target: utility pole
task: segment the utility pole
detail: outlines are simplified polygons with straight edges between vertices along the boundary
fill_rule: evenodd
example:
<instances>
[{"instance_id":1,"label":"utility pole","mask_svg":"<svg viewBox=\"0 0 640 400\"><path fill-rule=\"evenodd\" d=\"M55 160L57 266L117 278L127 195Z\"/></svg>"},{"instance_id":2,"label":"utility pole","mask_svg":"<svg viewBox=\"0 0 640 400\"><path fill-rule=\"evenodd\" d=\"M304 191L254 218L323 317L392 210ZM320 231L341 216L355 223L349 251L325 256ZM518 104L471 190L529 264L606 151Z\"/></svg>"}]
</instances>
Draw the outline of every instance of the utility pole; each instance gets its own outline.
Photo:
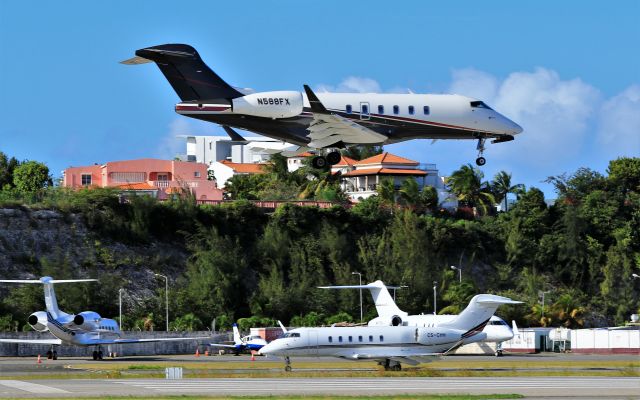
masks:
<instances>
[{"instance_id":1,"label":"utility pole","mask_svg":"<svg viewBox=\"0 0 640 400\"><path fill-rule=\"evenodd\" d=\"M454 270L457 270L459 273L459 281L461 284L462 280L462 269L459 267L453 266L453 264L450 268Z\"/></svg>"},{"instance_id":2,"label":"utility pole","mask_svg":"<svg viewBox=\"0 0 640 400\"><path fill-rule=\"evenodd\" d=\"M362 288L359 289L360 303L360 321L362 324L363 320L363 311L362 292ZM353 272L350 274L355 275L357 274L359 277L359 285L362 286L362 274L358 272Z\"/></svg>"},{"instance_id":3,"label":"utility pole","mask_svg":"<svg viewBox=\"0 0 640 400\"><path fill-rule=\"evenodd\" d=\"M122 320L122 294L124 290L124 288L120 288L118 292L119 292L119 325L121 330L123 329Z\"/></svg>"},{"instance_id":4,"label":"utility pole","mask_svg":"<svg viewBox=\"0 0 640 400\"><path fill-rule=\"evenodd\" d=\"M167 333L169 330L169 318L168 297L168 280L167 276L160 274L155 273L155 276L161 277L165 279L165 308L166 328Z\"/></svg>"},{"instance_id":5,"label":"utility pole","mask_svg":"<svg viewBox=\"0 0 640 400\"><path fill-rule=\"evenodd\" d=\"M539 291L539 296L541 296L541 320L544 316L544 312L545 298L545 294L551 292L549 291Z\"/></svg>"},{"instance_id":6,"label":"utility pole","mask_svg":"<svg viewBox=\"0 0 640 400\"><path fill-rule=\"evenodd\" d=\"M433 281L433 290L434 306L434 310L433 314L436 315L437 311L437 286L438 282L437 281Z\"/></svg>"}]
</instances>

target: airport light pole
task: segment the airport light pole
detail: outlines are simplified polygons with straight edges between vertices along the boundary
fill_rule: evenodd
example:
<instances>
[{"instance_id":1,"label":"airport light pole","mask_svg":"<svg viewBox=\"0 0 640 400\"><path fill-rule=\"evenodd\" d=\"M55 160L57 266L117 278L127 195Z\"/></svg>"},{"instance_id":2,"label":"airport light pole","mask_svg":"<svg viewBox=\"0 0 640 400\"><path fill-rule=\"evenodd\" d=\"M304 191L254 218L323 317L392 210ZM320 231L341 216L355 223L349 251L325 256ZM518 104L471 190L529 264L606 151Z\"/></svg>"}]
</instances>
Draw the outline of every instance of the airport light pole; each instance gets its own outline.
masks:
<instances>
[{"instance_id":1,"label":"airport light pole","mask_svg":"<svg viewBox=\"0 0 640 400\"><path fill-rule=\"evenodd\" d=\"M437 281L433 281L433 288L434 306L434 315L436 315L437 307Z\"/></svg>"},{"instance_id":2,"label":"airport light pole","mask_svg":"<svg viewBox=\"0 0 640 400\"><path fill-rule=\"evenodd\" d=\"M124 288L120 288L118 292L119 292L119 323L121 331L123 329L122 322L122 293L124 292Z\"/></svg>"},{"instance_id":3,"label":"airport light pole","mask_svg":"<svg viewBox=\"0 0 640 400\"><path fill-rule=\"evenodd\" d=\"M167 276L160 274L155 273L154 275L165 279L165 308L166 328L167 333L169 330L169 319L168 298L168 280Z\"/></svg>"},{"instance_id":4,"label":"airport light pole","mask_svg":"<svg viewBox=\"0 0 640 400\"><path fill-rule=\"evenodd\" d=\"M457 270L459 273L459 281L461 284L462 280L462 269L458 267L452 265L450 268L453 270Z\"/></svg>"},{"instance_id":5,"label":"airport light pole","mask_svg":"<svg viewBox=\"0 0 640 400\"><path fill-rule=\"evenodd\" d=\"M545 294L549 293L551 291L539 291L539 296L541 296L541 320L544 316L544 312L545 298Z\"/></svg>"},{"instance_id":6,"label":"airport light pole","mask_svg":"<svg viewBox=\"0 0 640 400\"><path fill-rule=\"evenodd\" d=\"M360 303L360 321L362 324L363 320L363 312L362 293L362 288L359 289ZM362 286L362 274L354 271L350 274L355 275L357 274L359 277L359 285Z\"/></svg>"}]
</instances>

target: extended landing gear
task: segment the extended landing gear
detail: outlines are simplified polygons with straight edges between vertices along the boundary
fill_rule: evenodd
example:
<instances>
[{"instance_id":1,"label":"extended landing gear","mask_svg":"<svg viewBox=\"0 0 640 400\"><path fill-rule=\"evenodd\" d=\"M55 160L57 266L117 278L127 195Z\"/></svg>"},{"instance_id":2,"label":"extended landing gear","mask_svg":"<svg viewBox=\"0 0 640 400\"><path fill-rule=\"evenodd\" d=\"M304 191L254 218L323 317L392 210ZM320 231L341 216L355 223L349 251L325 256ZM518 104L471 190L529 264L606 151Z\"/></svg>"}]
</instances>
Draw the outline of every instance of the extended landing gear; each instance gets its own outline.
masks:
<instances>
[{"instance_id":1,"label":"extended landing gear","mask_svg":"<svg viewBox=\"0 0 640 400\"><path fill-rule=\"evenodd\" d=\"M327 167L327 165L334 165L340 162L341 156L340 152L336 151L331 151L325 156L317 156L312 159L312 166L317 169L323 169Z\"/></svg>"},{"instance_id":2,"label":"extended landing gear","mask_svg":"<svg viewBox=\"0 0 640 400\"><path fill-rule=\"evenodd\" d=\"M385 371L401 371L401 365L399 362L390 360L391 359L387 359L384 361L379 362L379 366L380 365L384 366Z\"/></svg>"},{"instance_id":3,"label":"extended landing gear","mask_svg":"<svg viewBox=\"0 0 640 400\"><path fill-rule=\"evenodd\" d=\"M478 153L478 157L476 160L476 164L479 166L483 166L486 164L486 160L483 156L483 153L485 149L485 143L486 139L484 138L479 138L478 141L477 147Z\"/></svg>"},{"instance_id":4,"label":"extended landing gear","mask_svg":"<svg viewBox=\"0 0 640 400\"><path fill-rule=\"evenodd\" d=\"M46 352L47 356L47 359L57 360L58 358L57 352L55 347L53 345L50 350Z\"/></svg>"},{"instance_id":5,"label":"extended landing gear","mask_svg":"<svg viewBox=\"0 0 640 400\"><path fill-rule=\"evenodd\" d=\"M287 372L291 372L292 369L291 364L290 358L287 356L284 358L285 362L285 366L284 370Z\"/></svg>"},{"instance_id":6,"label":"extended landing gear","mask_svg":"<svg viewBox=\"0 0 640 400\"><path fill-rule=\"evenodd\" d=\"M103 360L103 353L100 346L98 346L97 345L96 350L93 351L92 356L93 360Z\"/></svg>"}]
</instances>

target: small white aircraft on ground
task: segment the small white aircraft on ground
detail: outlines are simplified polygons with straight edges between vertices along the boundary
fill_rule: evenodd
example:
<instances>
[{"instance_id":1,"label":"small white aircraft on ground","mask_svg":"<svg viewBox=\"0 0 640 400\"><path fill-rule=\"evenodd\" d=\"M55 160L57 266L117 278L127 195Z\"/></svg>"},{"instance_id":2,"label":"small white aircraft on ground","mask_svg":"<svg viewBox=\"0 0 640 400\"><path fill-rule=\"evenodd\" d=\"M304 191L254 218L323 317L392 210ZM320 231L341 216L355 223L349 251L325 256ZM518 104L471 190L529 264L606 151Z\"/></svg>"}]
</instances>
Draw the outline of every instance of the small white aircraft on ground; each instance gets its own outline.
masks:
<instances>
[{"instance_id":1,"label":"small white aircraft on ground","mask_svg":"<svg viewBox=\"0 0 640 400\"><path fill-rule=\"evenodd\" d=\"M368 326L411 326L436 327L450 322L456 318L456 315L440 315L428 314L410 315L406 312L399 309L390 293L387 286L381 281L377 281L364 285L330 286L323 286L318 288L327 289L365 289L369 290L371 294L379 316L368 322ZM496 342L496 356L501 356L502 352L501 343L513 338L515 330L512 330L506 322L497 316L493 315L483 330L487 337L480 341L490 343ZM515 321L513 321L513 328L515 329Z\"/></svg>"},{"instance_id":2,"label":"small white aircraft on ground","mask_svg":"<svg viewBox=\"0 0 640 400\"><path fill-rule=\"evenodd\" d=\"M86 311L75 315L66 313L59 309L53 285L61 283L96 282L96 279L56 280L50 277L43 277L38 280L0 280L1 283L43 284L44 288L46 311L38 311L31 314L28 318L28 322L34 330L41 332L49 331L55 338L30 340L26 339L0 339L0 343L18 343L52 345L47 354L48 358L57 359L56 345L94 346L93 359L98 360L104 359L101 346L106 345L141 343L169 341L189 341L207 339L209 337L183 337L139 339L134 338L128 339L121 338L122 333L116 320L103 318L98 313L91 311Z\"/></svg>"},{"instance_id":3,"label":"small white aircraft on ground","mask_svg":"<svg viewBox=\"0 0 640 400\"><path fill-rule=\"evenodd\" d=\"M481 294L475 296L461 313L449 321L433 326L380 326L346 327L300 328L287 331L284 336L269 343L260 350L261 354L285 357L285 371L291 371L290 356L330 356L353 360L376 360L388 370L401 370L401 362L413 365L430 361L433 357L445 355L462 345L483 340L487 337L482 331L500 304L515 304L519 303L508 298L487 294Z\"/></svg>"},{"instance_id":4,"label":"small white aircraft on ground","mask_svg":"<svg viewBox=\"0 0 640 400\"><path fill-rule=\"evenodd\" d=\"M241 337L238 329L237 324L233 323L233 344L229 344L211 343L210 346L214 347L218 347L231 349L237 355L246 350L253 351L257 351L264 347L267 343L265 339L258 335L249 335Z\"/></svg>"}]
</instances>

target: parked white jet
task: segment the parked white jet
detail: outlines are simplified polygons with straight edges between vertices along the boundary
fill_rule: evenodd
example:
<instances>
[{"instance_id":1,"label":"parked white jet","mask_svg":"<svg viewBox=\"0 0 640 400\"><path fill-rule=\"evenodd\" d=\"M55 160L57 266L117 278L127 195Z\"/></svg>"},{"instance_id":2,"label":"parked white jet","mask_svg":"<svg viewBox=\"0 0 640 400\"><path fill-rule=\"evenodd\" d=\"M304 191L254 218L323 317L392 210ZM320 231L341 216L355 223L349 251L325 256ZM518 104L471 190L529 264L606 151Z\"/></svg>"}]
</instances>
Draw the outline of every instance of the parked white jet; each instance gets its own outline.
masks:
<instances>
[{"instance_id":1,"label":"parked white jet","mask_svg":"<svg viewBox=\"0 0 640 400\"><path fill-rule=\"evenodd\" d=\"M330 286L318 287L324 289L365 289L369 290L371 294L379 316L368 322L368 326L411 326L436 327L450 322L456 318L456 315L439 315L427 314L411 315L399 309L389 292L387 286L380 280L364 285ZM497 344L495 355L500 357L502 354L501 342L513 339L514 332L505 321L498 317L493 315L488 323L483 330L487 337L482 342L494 342Z\"/></svg>"},{"instance_id":2,"label":"parked white jet","mask_svg":"<svg viewBox=\"0 0 640 400\"><path fill-rule=\"evenodd\" d=\"M335 149L364 144L382 145L414 139L467 139L478 140L478 165L484 165L486 161L483 156L486 139L493 139L492 144L510 141L523 130L519 125L491 108L481 100L458 95L436 94L314 93L306 84L303 91L275 91L252 93L229 85L204 63L195 49L187 44L166 44L136 50L136 57L121 62L131 65L155 62L182 101L174 106L178 114L219 124L233 137L239 136L230 127L236 127L300 146L299 153L305 148L327 149L328 153L314 157L313 166L319 168L339 163L341 156Z\"/></svg>"},{"instance_id":3,"label":"parked white jet","mask_svg":"<svg viewBox=\"0 0 640 400\"><path fill-rule=\"evenodd\" d=\"M211 343L210 346L214 347L218 347L231 349L237 355L246 350L254 351L258 351L267 344L266 340L258 335L249 335L241 337L238 329L237 324L233 323L233 344L229 344Z\"/></svg>"},{"instance_id":4,"label":"parked white jet","mask_svg":"<svg viewBox=\"0 0 640 400\"><path fill-rule=\"evenodd\" d=\"M401 370L400 362L414 365L429 361L432 357L445 355L462 345L485 339L487 334L481 332L499 305L519 303L504 297L487 294L481 294L475 296L461 313L448 322L433 326L402 326L331 327L325 328L298 328L290 330L282 337L271 342L260 350L260 354L281 356L285 356L285 370L290 371L290 356L330 356L354 360L376 360L388 370Z\"/></svg>"},{"instance_id":5,"label":"parked white jet","mask_svg":"<svg viewBox=\"0 0 640 400\"><path fill-rule=\"evenodd\" d=\"M116 321L112 319L102 318L97 312L87 311L74 315L59 310L53 284L62 283L91 282L98 281L94 279L56 280L50 277L43 277L38 280L0 280L0 283L42 284L44 288L46 311L38 311L31 314L28 318L28 322L34 330L41 332L49 331L55 338L34 340L20 339L0 339L0 343L18 343L51 345L51 349L47 354L48 358L57 359L56 345L94 346L93 360L103 359L102 345L142 343L168 341L178 341L208 339L207 337L195 337L187 338L183 337L142 339L125 339L121 338L122 333Z\"/></svg>"}]
</instances>

